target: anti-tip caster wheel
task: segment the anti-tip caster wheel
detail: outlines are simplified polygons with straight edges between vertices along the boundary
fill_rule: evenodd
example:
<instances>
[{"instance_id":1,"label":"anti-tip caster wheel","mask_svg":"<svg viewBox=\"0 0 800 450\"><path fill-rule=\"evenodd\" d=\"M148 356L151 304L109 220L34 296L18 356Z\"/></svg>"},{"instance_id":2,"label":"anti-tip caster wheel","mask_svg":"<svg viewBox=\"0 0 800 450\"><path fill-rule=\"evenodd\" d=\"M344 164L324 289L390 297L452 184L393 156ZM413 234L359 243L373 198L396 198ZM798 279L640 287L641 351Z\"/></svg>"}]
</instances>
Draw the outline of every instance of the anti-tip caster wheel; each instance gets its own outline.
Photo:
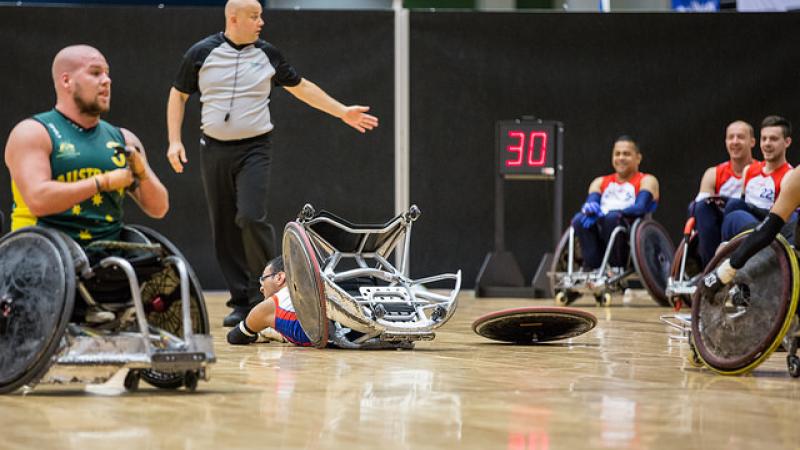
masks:
<instances>
[{"instance_id":1,"label":"anti-tip caster wheel","mask_svg":"<svg viewBox=\"0 0 800 450\"><path fill-rule=\"evenodd\" d=\"M187 371L184 375L184 385L187 391L192 392L196 391L198 384L198 376L197 372L193 371Z\"/></svg>"},{"instance_id":2,"label":"anti-tip caster wheel","mask_svg":"<svg viewBox=\"0 0 800 450\"><path fill-rule=\"evenodd\" d=\"M612 298L612 296L610 292L603 292L603 293L595 295L595 299L598 306L602 306L606 307L610 306Z\"/></svg>"},{"instance_id":3,"label":"anti-tip caster wheel","mask_svg":"<svg viewBox=\"0 0 800 450\"><path fill-rule=\"evenodd\" d=\"M789 355L787 358L787 365L788 371L791 376L795 378L800 377L800 357L793 355Z\"/></svg>"},{"instance_id":4,"label":"anti-tip caster wheel","mask_svg":"<svg viewBox=\"0 0 800 450\"><path fill-rule=\"evenodd\" d=\"M139 386L140 378L140 372L137 370L129 370L124 380L124 387L127 391L132 392L138 391Z\"/></svg>"}]
</instances>

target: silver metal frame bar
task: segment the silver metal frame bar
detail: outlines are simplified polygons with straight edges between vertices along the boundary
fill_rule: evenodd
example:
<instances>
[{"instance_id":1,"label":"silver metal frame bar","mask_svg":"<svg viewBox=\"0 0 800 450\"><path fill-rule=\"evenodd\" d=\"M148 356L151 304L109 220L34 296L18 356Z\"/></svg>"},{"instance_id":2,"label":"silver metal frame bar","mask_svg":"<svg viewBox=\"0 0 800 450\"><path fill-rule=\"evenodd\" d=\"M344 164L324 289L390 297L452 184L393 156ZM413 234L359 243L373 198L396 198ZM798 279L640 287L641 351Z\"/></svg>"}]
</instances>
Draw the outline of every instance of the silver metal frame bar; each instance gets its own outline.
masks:
<instances>
[{"instance_id":1,"label":"silver metal frame bar","mask_svg":"<svg viewBox=\"0 0 800 450\"><path fill-rule=\"evenodd\" d=\"M128 279L137 319L137 323L140 330L142 341L143 339L145 350L149 356L153 353L152 347L149 338L149 330L139 286L138 279L132 266L127 260L115 256L107 257L100 261L100 266L106 268L116 266L122 269Z\"/></svg>"}]
</instances>

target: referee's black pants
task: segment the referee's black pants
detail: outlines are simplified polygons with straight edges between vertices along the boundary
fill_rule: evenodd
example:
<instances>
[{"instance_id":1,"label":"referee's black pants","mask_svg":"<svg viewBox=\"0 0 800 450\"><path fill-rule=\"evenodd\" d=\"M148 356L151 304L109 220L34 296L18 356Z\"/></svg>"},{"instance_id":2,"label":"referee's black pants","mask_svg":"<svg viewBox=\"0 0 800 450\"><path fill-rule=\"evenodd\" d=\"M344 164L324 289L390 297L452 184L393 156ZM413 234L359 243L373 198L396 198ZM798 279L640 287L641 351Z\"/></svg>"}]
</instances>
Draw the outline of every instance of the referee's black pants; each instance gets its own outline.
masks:
<instances>
[{"instance_id":1,"label":"referee's black pants","mask_svg":"<svg viewBox=\"0 0 800 450\"><path fill-rule=\"evenodd\" d=\"M228 307L248 309L261 300L258 280L267 262L275 256L275 234L273 226L267 221L268 192L271 166L271 141L268 133L260 136L234 141L220 141L205 135L201 142L202 180L208 204L216 257L231 294Z\"/></svg>"}]
</instances>

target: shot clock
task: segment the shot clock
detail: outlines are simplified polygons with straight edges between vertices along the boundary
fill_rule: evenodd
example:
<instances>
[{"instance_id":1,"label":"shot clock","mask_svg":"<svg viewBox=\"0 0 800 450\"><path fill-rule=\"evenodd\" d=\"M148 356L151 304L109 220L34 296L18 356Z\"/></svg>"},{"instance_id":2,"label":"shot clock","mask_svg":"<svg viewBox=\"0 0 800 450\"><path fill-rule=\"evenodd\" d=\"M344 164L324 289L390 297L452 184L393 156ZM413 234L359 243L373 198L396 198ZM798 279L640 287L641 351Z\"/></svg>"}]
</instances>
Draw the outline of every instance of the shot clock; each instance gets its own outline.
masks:
<instances>
[{"instance_id":1,"label":"shot clock","mask_svg":"<svg viewBox=\"0 0 800 450\"><path fill-rule=\"evenodd\" d=\"M496 151L499 173L505 178L538 178L551 179L555 177L556 169L556 147L558 136L557 123L531 119L517 119L513 120L504 120L496 122Z\"/></svg>"},{"instance_id":2,"label":"shot clock","mask_svg":"<svg viewBox=\"0 0 800 450\"><path fill-rule=\"evenodd\" d=\"M527 283L511 250L505 248L505 183L517 180L528 180L554 182L552 219L553 223L551 248L555 248L562 231L563 195L563 145L564 127L561 122L540 120L529 116L517 119L496 121L495 162L494 249L486 255L476 280L476 297L543 297L552 296L547 271L553 254L545 254L531 284ZM534 255L525 255L528 259Z\"/></svg>"}]
</instances>

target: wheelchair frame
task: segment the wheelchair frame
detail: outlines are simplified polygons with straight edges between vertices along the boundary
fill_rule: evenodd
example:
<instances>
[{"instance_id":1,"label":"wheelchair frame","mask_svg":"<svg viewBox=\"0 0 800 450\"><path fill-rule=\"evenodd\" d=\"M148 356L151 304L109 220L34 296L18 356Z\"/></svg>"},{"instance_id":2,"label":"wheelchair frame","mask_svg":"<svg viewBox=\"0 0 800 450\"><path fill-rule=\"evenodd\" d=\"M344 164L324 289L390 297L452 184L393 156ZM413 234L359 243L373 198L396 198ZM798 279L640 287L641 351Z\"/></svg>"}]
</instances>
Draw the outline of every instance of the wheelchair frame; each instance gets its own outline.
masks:
<instances>
[{"instance_id":1,"label":"wheelchair frame","mask_svg":"<svg viewBox=\"0 0 800 450\"><path fill-rule=\"evenodd\" d=\"M208 379L207 365L216 361L210 334L195 332L191 317L190 282L197 296L201 327L207 332L208 320L199 283L183 257L170 242L154 231L141 227L126 227L126 231L136 233L149 243L140 248L162 247L167 256L163 257L164 268L171 267L177 272L180 286L182 337L152 326L148 322L138 277L132 264L127 260L117 256L104 257L94 268L90 267L88 258L82 248L66 235L39 227L31 227L21 229L4 237L0 243L23 237L30 232L44 237L57 247L62 243L67 251L65 257L64 278L67 282L63 324L53 331L58 343L43 353L34 373L23 373L17 379L0 386L0 393L11 392L22 386L32 387L39 384L93 383L104 382L121 369L129 369L124 383L127 390L137 390L140 377L159 388L176 388L184 385L190 391L196 390L198 379ZM137 332L111 330L68 322L72 313L75 291L79 292L90 308L98 306L83 283L96 275L96 268L121 271L127 279L132 305L128 301L113 306L120 309L119 325L124 327L129 322ZM7 292L0 300L0 309L5 311L2 327L4 334L13 319L14 302Z\"/></svg>"},{"instance_id":2,"label":"wheelchair frame","mask_svg":"<svg viewBox=\"0 0 800 450\"><path fill-rule=\"evenodd\" d=\"M668 279L665 294L676 311L680 310L684 305L691 306L691 298L695 292L697 280L700 274L687 279L686 266L690 245L697 233L694 227L696 220L694 217L690 217L685 224L683 232L683 237L677 248L675 257L673 260L673 269ZM674 271L676 262L678 270Z\"/></svg>"},{"instance_id":3,"label":"wheelchair frame","mask_svg":"<svg viewBox=\"0 0 800 450\"><path fill-rule=\"evenodd\" d=\"M416 204L384 225L351 225L327 212L316 213L312 205L308 204L303 207L296 222L290 222L284 235L284 255L287 255L287 234L298 232L298 226L306 233L313 248L311 256L321 262L318 275L323 284L325 317L334 323L327 339L314 343L319 347L324 347L328 341L341 348L380 348L411 347L416 340L432 340L435 336L434 330L448 321L455 311L461 283L461 271L414 279L409 276L408 263L412 223L422 214ZM357 244L354 249L340 249L335 246L332 237L323 235L316 228L321 224L326 224L341 232L357 237ZM349 292L338 284L366 278L386 285L358 285L358 294ZM445 295L429 291L426 284L454 280L454 287ZM397 267L388 260L404 239ZM337 272L337 268L346 260L354 261L356 268ZM292 291L294 304L309 300L295 298ZM298 316L302 326L303 318L298 307ZM354 338L350 331L362 334ZM290 287L292 274L287 272ZM368 260L375 261L371 267Z\"/></svg>"}]
</instances>

